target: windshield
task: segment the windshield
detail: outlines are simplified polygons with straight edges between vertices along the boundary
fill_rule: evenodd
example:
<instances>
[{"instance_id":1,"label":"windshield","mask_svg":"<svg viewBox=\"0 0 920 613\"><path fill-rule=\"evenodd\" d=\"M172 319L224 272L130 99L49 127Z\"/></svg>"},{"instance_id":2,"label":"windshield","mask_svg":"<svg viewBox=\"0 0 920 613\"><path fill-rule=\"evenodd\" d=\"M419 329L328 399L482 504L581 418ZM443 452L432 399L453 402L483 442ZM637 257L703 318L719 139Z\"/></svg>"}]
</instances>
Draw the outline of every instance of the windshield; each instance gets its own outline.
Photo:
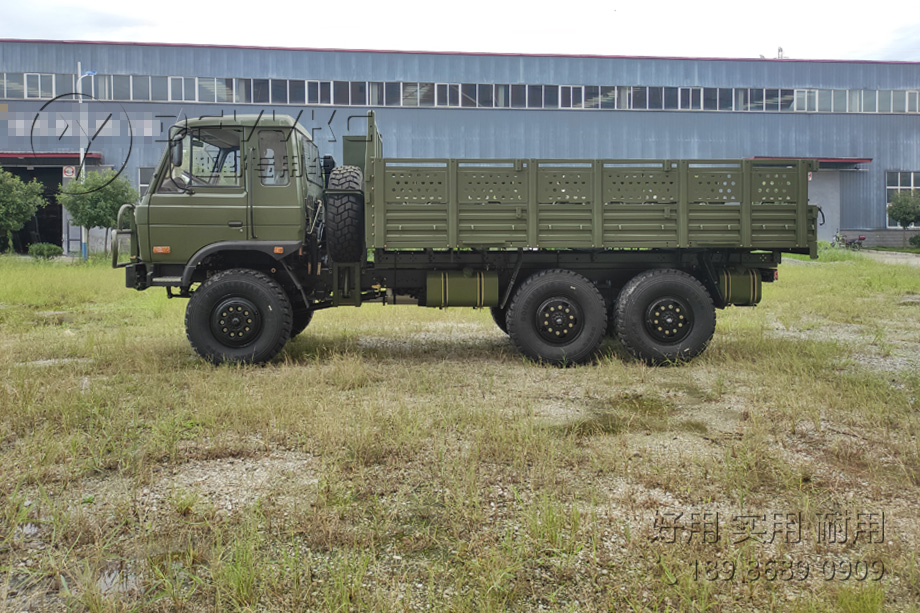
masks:
<instances>
[{"instance_id":1,"label":"windshield","mask_svg":"<svg viewBox=\"0 0 920 613\"><path fill-rule=\"evenodd\" d=\"M237 187L241 186L240 157L240 130L223 128L196 128L179 134L172 142L171 148L182 147L181 164L177 166L170 160L169 171L164 174L157 191L159 193L169 193L184 192L192 188L205 187Z\"/></svg>"}]
</instances>

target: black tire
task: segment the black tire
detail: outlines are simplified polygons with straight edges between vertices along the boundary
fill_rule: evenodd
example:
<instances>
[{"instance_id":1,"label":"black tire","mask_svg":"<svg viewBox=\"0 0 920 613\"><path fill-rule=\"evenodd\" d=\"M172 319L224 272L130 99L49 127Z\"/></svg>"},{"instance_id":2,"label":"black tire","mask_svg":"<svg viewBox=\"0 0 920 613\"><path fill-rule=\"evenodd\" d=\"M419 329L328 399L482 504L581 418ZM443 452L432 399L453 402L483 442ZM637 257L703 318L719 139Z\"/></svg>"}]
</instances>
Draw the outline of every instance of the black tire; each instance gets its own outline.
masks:
<instances>
[{"instance_id":1,"label":"black tire","mask_svg":"<svg viewBox=\"0 0 920 613\"><path fill-rule=\"evenodd\" d=\"M232 269L213 275L194 292L187 306L185 320L187 337L192 347L198 355L214 364L226 362L263 363L273 358L283 347L289 338L292 325L292 311L289 299L281 286L265 273L249 269Z\"/></svg>"},{"instance_id":2,"label":"black tire","mask_svg":"<svg viewBox=\"0 0 920 613\"><path fill-rule=\"evenodd\" d=\"M325 240L328 253L332 260L338 262L355 262L362 261L366 255L364 244L364 197L360 194L330 194L326 199L324 225ZM353 166L341 166L332 170L329 179L328 190L355 190L360 192L363 188L363 174L360 168Z\"/></svg>"},{"instance_id":3,"label":"black tire","mask_svg":"<svg viewBox=\"0 0 920 613\"><path fill-rule=\"evenodd\" d=\"M507 308L503 308L497 306L493 307L489 307L493 320L500 330L506 334L508 333L507 318Z\"/></svg>"},{"instance_id":4,"label":"black tire","mask_svg":"<svg viewBox=\"0 0 920 613\"><path fill-rule=\"evenodd\" d=\"M292 314L292 325L290 333L290 338L292 339L304 331L312 320L313 310L303 306L295 307Z\"/></svg>"},{"instance_id":5,"label":"black tire","mask_svg":"<svg viewBox=\"0 0 920 613\"><path fill-rule=\"evenodd\" d=\"M568 270L547 270L535 274L526 280L516 292L508 309L507 318L508 333L518 350L527 357L559 365L583 363L593 358L604 337L607 321L605 301L594 284L583 276Z\"/></svg>"},{"instance_id":6,"label":"black tire","mask_svg":"<svg viewBox=\"0 0 920 613\"><path fill-rule=\"evenodd\" d=\"M651 365L660 365L688 361L703 352L713 336L715 328L715 311L711 297L706 289L696 278L682 271L671 269L658 269L644 272L631 279L622 290L617 298L615 312L615 326L618 337L628 352L637 358Z\"/></svg>"}]
</instances>

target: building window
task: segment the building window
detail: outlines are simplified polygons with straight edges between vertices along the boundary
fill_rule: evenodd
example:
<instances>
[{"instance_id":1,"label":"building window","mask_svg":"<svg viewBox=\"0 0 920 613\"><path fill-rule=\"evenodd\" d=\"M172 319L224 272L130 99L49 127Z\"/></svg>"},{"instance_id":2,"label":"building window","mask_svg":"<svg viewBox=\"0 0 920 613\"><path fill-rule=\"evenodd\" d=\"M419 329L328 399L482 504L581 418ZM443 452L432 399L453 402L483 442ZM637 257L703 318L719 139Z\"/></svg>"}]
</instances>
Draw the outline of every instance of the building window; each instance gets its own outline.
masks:
<instances>
[{"instance_id":1,"label":"building window","mask_svg":"<svg viewBox=\"0 0 920 613\"><path fill-rule=\"evenodd\" d=\"M24 75L21 73L6 73L5 84L6 98L13 99L20 99L24 98Z\"/></svg>"},{"instance_id":2,"label":"building window","mask_svg":"<svg viewBox=\"0 0 920 613\"><path fill-rule=\"evenodd\" d=\"M384 106L383 82L370 82L368 85L368 104L374 106Z\"/></svg>"},{"instance_id":3,"label":"building window","mask_svg":"<svg viewBox=\"0 0 920 613\"><path fill-rule=\"evenodd\" d=\"M477 98L478 104L477 106L485 108L490 108L494 106L494 101L493 96L494 92L492 84L479 84Z\"/></svg>"},{"instance_id":4,"label":"building window","mask_svg":"<svg viewBox=\"0 0 920 613\"><path fill-rule=\"evenodd\" d=\"M168 92L168 77L151 77L151 100L158 101L166 101L169 99Z\"/></svg>"},{"instance_id":5,"label":"building window","mask_svg":"<svg viewBox=\"0 0 920 613\"><path fill-rule=\"evenodd\" d=\"M54 98L54 75L50 74L30 74L28 72L25 76L25 98Z\"/></svg>"},{"instance_id":6,"label":"building window","mask_svg":"<svg viewBox=\"0 0 920 613\"><path fill-rule=\"evenodd\" d=\"M289 103L291 104L302 105L306 103L306 96L305 81L301 80L291 80L288 82L289 96Z\"/></svg>"},{"instance_id":7,"label":"building window","mask_svg":"<svg viewBox=\"0 0 920 613\"><path fill-rule=\"evenodd\" d=\"M99 100L112 100L112 75L96 75L88 79L84 79L82 83L82 93L89 93Z\"/></svg>"},{"instance_id":8,"label":"building window","mask_svg":"<svg viewBox=\"0 0 920 613\"><path fill-rule=\"evenodd\" d=\"M385 106L400 106L402 98L401 83L395 82L387 82L385 85Z\"/></svg>"},{"instance_id":9,"label":"building window","mask_svg":"<svg viewBox=\"0 0 920 613\"><path fill-rule=\"evenodd\" d=\"M664 95L664 108L667 110L677 110L679 107L679 90L675 87L667 87L663 89Z\"/></svg>"},{"instance_id":10,"label":"building window","mask_svg":"<svg viewBox=\"0 0 920 613\"><path fill-rule=\"evenodd\" d=\"M131 77L126 75L113 75L113 98L116 100L123 100L128 101L132 99L131 92Z\"/></svg>"},{"instance_id":11,"label":"building window","mask_svg":"<svg viewBox=\"0 0 920 613\"><path fill-rule=\"evenodd\" d=\"M270 101L270 86L269 79L253 79L252 100L253 103L262 104L268 104Z\"/></svg>"},{"instance_id":12,"label":"building window","mask_svg":"<svg viewBox=\"0 0 920 613\"><path fill-rule=\"evenodd\" d=\"M350 83L346 81L335 81L333 84L333 103L336 105L349 105Z\"/></svg>"},{"instance_id":13,"label":"building window","mask_svg":"<svg viewBox=\"0 0 920 613\"><path fill-rule=\"evenodd\" d=\"M184 81L182 77L170 77L169 82L169 97L170 101L183 101L184 99L183 93Z\"/></svg>"},{"instance_id":14,"label":"building window","mask_svg":"<svg viewBox=\"0 0 920 613\"><path fill-rule=\"evenodd\" d=\"M903 171L890 171L886 173L886 207L891 201L893 196L899 192L920 191L920 171L907 172ZM896 222L886 215L888 228L901 228ZM908 227L915 227L913 224Z\"/></svg>"},{"instance_id":15,"label":"building window","mask_svg":"<svg viewBox=\"0 0 920 613\"><path fill-rule=\"evenodd\" d=\"M55 74L55 95L58 96L65 94L74 93L74 74ZM3 89L3 75L0 73L0 95L2 95Z\"/></svg>"},{"instance_id":16,"label":"building window","mask_svg":"<svg viewBox=\"0 0 920 613\"><path fill-rule=\"evenodd\" d=\"M327 81L307 81L307 104L321 104L326 105L331 104L332 91L331 82Z\"/></svg>"},{"instance_id":17,"label":"building window","mask_svg":"<svg viewBox=\"0 0 920 613\"><path fill-rule=\"evenodd\" d=\"M584 86L584 108L589 109L596 109L600 108L601 100L601 93L600 95L601 88L598 86Z\"/></svg>"},{"instance_id":18,"label":"building window","mask_svg":"<svg viewBox=\"0 0 920 613\"><path fill-rule=\"evenodd\" d=\"M527 104L527 89L526 85L519 84L511 85L511 108L526 108Z\"/></svg>"},{"instance_id":19,"label":"building window","mask_svg":"<svg viewBox=\"0 0 920 613\"><path fill-rule=\"evenodd\" d=\"M543 108L543 86L539 85L530 85L526 87L528 92L527 107L530 108Z\"/></svg>"},{"instance_id":20,"label":"building window","mask_svg":"<svg viewBox=\"0 0 920 613\"><path fill-rule=\"evenodd\" d=\"M419 98L418 93L418 83L403 83L402 106L411 107L417 107Z\"/></svg>"},{"instance_id":21,"label":"building window","mask_svg":"<svg viewBox=\"0 0 920 613\"><path fill-rule=\"evenodd\" d=\"M251 79L235 79L235 101L238 103L250 103L252 100L252 90Z\"/></svg>"},{"instance_id":22,"label":"building window","mask_svg":"<svg viewBox=\"0 0 920 613\"><path fill-rule=\"evenodd\" d=\"M271 104L288 104L289 99L288 96L288 82L284 79L270 79L270 86Z\"/></svg>"},{"instance_id":23,"label":"building window","mask_svg":"<svg viewBox=\"0 0 920 613\"><path fill-rule=\"evenodd\" d=\"M435 104L435 83L419 83L418 86L419 106L426 107L433 107Z\"/></svg>"},{"instance_id":24,"label":"building window","mask_svg":"<svg viewBox=\"0 0 920 613\"><path fill-rule=\"evenodd\" d=\"M227 78L222 79L218 78L215 84L216 101L230 103L233 99L233 79Z\"/></svg>"},{"instance_id":25,"label":"building window","mask_svg":"<svg viewBox=\"0 0 920 613\"><path fill-rule=\"evenodd\" d=\"M544 95L544 108L558 108L559 104L558 102L559 98L559 94L558 93L559 87L555 85L543 85Z\"/></svg>"},{"instance_id":26,"label":"building window","mask_svg":"<svg viewBox=\"0 0 920 613\"><path fill-rule=\"evenodd\" d=\"M496 84L494 87L494 103L496 108L510 108L510 86L506 84Z\"/></svg>"},{"instance_id":27,"label":"building window","mask_svg":"<svg viewBox=\"0 0 920 613\"><path fill-rule=\"evenodd\" d=\"M462 107L477 107L477 85L466 83L461 85L460 90L461 94L460 101Z\"/></svg>"},{"instance_id":28,"label":"building window","mask_svg":"<svg viewBox=\"0 0 920 613\"><path fill-rule=\"evenodd\" d=\"M436 84L436 106L453 107L459 106L460 94L460 86L457 84Z\"/></svg>"},{"instance_id":29,"label":"building window","mask_svg":"<svg viewBox=\"0 0 920 613\"><path fill-rule=\"evenodd\" d=\"M713 111L718 110L718 90L715 88L705 88L703 91L703 109Z\"/></svg>"},{"instance_id":30,"label":"building window","mask_svg":"<svg viewBox=\"0 0 920 613\"><path fill-rule=\"evenodd\" d=\"M630 108L637 110L648 110L648 88L644 87L632 87L631 96L632 96Z\"/></svg>"},{"instance_id":31,"label":"building window","mask_svg":"<svg viewBox=\"0 0 920 613\"><path fill-rule=\"evenodd\" d=\"M216 80L212 77L199 77L197 81L197 91L198 101L212 103L216 101Z\"/></svg>"},{"instance_id":32,"label":"building window","mask_svg":"<svg viewBox=\"0 0 920 613\"><path fill-rule=\"evenodd\" d=\"M359 106L363 106L367 104L367 83L362 81L363 82L351 82L350 87L350 101L351 105Z\"/></svg>"},{"instance_id":33,"label":"building window","mask_svg":"<svg viewBox=\"0 0 920 613\"><path fill-rule=\"evenodd\" d=\"M796 89L589 85L550 85L471 83L458 84L423 82L308 81L296 79L243 79L204 77L170 77L143 75L99 75L80 80L83 92L102 100L303 105L495 108L642 110L696 110L732 112L885 113L920 113L920 93L916 90L859 90L800 88ZM76 74L0 73L0 97L16 99L47 99L73 91L76 87Z\"/></svg>"}]
</instances>

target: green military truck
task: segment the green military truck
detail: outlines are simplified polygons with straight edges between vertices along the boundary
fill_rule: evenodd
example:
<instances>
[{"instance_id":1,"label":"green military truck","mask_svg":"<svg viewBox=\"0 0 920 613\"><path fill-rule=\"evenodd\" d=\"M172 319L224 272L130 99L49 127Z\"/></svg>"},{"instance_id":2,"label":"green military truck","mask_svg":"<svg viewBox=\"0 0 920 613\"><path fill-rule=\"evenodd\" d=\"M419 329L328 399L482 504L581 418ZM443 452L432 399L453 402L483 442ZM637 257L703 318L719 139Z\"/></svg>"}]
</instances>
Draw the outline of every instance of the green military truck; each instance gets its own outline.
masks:
<instances>
[{"instance_id":1,"label":"green military truck","mask_svg":"<svg viewBox=\"0 0 920 613\"><path fill-rule=\"evenodd\" d=\"M807 204L808 174L814 162L794 159L697 160L385 159L373 113L368 113L366 134L344 137L342 166L322 156L307 131L290 117L241 116L181 121L170 129L169 145L143 198L119 213L113 265L125 268L128 288L165 287L168 295L189 298L184 324L193 350L210 362L264 362L273 358L291 338L304 330L317 310L372 301L423 306L489 308L496 323L526 357L560 365L590 361L607 333L617 336L632 355L653 365L687 360L703 352L714 332L716 307L757 305L763 282L775 281L782 252L816 255L817 207Z\"/></svg>"}]
</instances>

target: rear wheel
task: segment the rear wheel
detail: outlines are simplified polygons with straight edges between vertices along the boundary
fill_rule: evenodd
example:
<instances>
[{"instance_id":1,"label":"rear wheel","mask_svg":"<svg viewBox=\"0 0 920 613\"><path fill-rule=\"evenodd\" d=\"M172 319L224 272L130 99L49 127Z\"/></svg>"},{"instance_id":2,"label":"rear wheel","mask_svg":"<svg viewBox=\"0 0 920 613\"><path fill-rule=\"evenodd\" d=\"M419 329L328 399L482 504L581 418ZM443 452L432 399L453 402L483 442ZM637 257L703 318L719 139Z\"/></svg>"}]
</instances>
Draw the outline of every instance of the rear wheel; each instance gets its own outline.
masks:
<instances>
[{"instance_id":1,"label":"rear wheel","mask_svg":"<svg viewBox=\"0 0 920 613\"><path fill-rule=\"evenodd\" d=\"M362 194L329 194L326 199L324 225L325 240L328 253L332 260L338 262L356 262L364 259L364 198ZM328 190L353 190L359 192L363 189L363 174L360 168L353 166L340 166L331 171L328 186Z\"/></svg>"},{"instance_id":2,"label":"rear wheel","mask_svg":"<svg viewBox=\"0 0 920 613\"><path fill-rule=\"evenodd\" d=\"M671 269L660 269L641 273L628 282L617 298L615 312L615 325L618 337L625 347L633 356L650 364L658 365L689 360L698 355L706 348L713 335L715 327L715 312L712 300L706 289L696 278L682 271Z\"/></svg>"},{"instance_id":3,"label":"rear wheel","mask_svg":"<svg viewBox=\"0 0 920 613\"><path fill-rule=\"evenodd\" d=\"M187 306L185 319L187 336L191 345L198 355L216 365L225 362L264 363L277 355L289 338L292 325L292 311L289 300L282 287L273 279L264 273L249 269L231 269L212 276L194 292Z\"/></svg>"},{"instance_id":4,"label":"rear wheel","mask_svg":"<svg viewBox=\"0 0 920 613\"><path fill-rule=\"evenodd\" d=\"M559 365L586 362L593 357L603 339L607 323L605 301L593 283L579 274L565 270L547 270L536 274L527 279L516 292L507 312L508 333L518 350L527 357Z\"/></svg>"}]
</instances>

